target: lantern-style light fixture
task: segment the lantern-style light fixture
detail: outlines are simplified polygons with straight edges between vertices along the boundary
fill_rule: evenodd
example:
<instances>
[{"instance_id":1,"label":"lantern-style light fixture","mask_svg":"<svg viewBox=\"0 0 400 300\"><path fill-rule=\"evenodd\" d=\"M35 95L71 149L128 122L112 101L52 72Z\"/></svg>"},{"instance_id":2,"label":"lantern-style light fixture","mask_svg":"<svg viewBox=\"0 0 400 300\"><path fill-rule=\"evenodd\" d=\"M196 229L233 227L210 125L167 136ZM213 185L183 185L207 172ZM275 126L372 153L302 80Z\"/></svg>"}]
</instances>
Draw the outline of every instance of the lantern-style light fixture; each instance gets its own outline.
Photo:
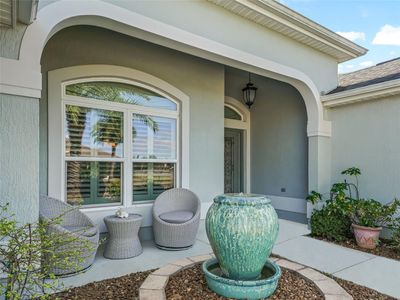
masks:
<instances>
[{"instance_id":1,"label":"lantern-style light fixture","mask_svg":"<svg viewBox=\"0 0 400 300\"><path fill-rule=\"evenodd\" d=\"M256 97L257 86L256 88L252 82L251 84L251 75L249 72L249 81L246 86L242 90L243 94L243 98L244 102L249 108L249 110L251 106L254 102Z\"/></svg>"}]
</instances>

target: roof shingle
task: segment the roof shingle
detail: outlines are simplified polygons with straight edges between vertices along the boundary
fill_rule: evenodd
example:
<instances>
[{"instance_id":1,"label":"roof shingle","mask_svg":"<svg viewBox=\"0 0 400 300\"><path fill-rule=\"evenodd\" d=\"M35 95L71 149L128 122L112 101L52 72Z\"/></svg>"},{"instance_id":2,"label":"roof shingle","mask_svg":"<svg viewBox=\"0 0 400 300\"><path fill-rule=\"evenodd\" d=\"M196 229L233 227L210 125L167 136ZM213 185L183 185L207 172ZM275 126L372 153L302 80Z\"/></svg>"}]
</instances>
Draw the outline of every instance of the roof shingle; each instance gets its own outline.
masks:
<instances>
[{"instance_id":1,"label":"roof shingle","mask_svg":"<svg viewBox=\"0 0 400 300\"><path fill-rule=\"evenodd\" d=\"M400 57L394 59L380 63L374 66L363 69L353 72L339 75L339 84L337 88L336 88L327 94L332 94L353 89L397 79L400 79Z\"/></svg>"}]
</instances>

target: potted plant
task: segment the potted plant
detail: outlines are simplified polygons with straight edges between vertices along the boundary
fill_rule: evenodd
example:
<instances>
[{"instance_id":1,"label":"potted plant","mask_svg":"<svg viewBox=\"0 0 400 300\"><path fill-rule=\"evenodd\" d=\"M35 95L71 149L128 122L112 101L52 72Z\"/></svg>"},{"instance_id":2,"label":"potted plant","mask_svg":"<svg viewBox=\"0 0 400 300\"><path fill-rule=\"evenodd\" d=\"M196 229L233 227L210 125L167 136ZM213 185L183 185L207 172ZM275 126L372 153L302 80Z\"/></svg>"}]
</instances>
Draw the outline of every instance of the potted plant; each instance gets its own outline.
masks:
<instances>
[{"instance_id":1,"label":"potted plant","mask_svg":"<svg viewBox=\"0 0 400 300\"><path fill-rule=\"evenodd\" d=\"M358 246L368 249L375 249L379 241L379 237L383 226L391 222L397 209L400 205L400 201L396 199L392 202L386 205L384 205L377 201L372 199L358 199L360 200L353 199L349 209L349 216L351 220L355 238Z\"/></svg>"}]
</instances>

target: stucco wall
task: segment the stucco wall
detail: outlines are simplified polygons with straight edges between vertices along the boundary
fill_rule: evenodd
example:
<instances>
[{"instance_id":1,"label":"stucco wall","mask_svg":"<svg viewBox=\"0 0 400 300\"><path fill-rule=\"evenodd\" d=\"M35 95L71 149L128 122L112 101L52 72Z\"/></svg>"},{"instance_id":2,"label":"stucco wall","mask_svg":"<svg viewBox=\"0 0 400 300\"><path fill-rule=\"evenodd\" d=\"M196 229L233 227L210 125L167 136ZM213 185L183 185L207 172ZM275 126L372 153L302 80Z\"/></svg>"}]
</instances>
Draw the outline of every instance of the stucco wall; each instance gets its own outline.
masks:
<instances>
[{"instance_id":1,"label":"stucco wall","mask_svg":"<svg viewBox=\"0 0 400 300\"><path fill-rule=\"evenodd\" d=\"M383 203L389 202L395 197L400 197L400 96L394 96L383 99L329 109L329 117L332 121L332 181L343 180L343 176L340 175L340 171L348 167L355 166L361 168L362 174L360 178L360 187L361 197L373 198Z\"/></svg>"},{"instance_id":2,"label":"stucco wall","mask_svg":"<svg viewBox=\"0 0 400 300\"><path fill-rule=\"evenodd\" d=\"M273 61L298 69L310 77L320 91L329 91L337 86L337 62L331 57L305 45L293 40L288 37L248 20L212 3L203 0L197 1L125 1L103 0L129 10L195 34ZM40 10L58 0L40 0Z\"/></svg>"},{"instance_id":3,"label":"stucco wall","mask_svg":"<svg viewBox=\"0 0 400 300\"><path fill-rule=\"evenodd\" d=\"M308 186L308 146L306 128L307 120L306 111L303 99L297 90L288 84L265 78L252 76L252 80L258 88L255 104L250 108L251 114L251 192L277 196L282 198L272 199L276 208L304 213L306 207L304 199L307 194ZM248 81L248 74L243 72L228 72L225 79L226 85L226 95L241 100L242 96L241 88L245 86ZM281 192L281 188L286 188L285 192Z\"/></svg>"},{"instance_id":4,"label":"stucco wall","mask_svg":"<svg viewBox=\"0 0 400 300\"><path fill-rule=\"evenodd\" d=\"M42 68L43 72L69 66L89 64L109 64L130 67L153 75L171 84L182 91L190 97L190 188L197 193L202 201L210 201L217 194L223 192L223 113L224 91L224 66L210 62L110 31L94 27L79 26L65 29L54 36L47 44L42 59ZM46 127L46 89L44 85L41 107L41 190L46 189L47 178L45 145L47 132Z\"/></svg>"},{"instance_id":5,"label":"stucco wall","mask_svg":"<svg viewBox=\"0 0 400 300\"><path fill-rule=\"evenodd\" d=\"M38 204L39 188L38 184L39 172L39 103L38 99L34 99L0 94L0 204L10 203L11 212L16 214L18 222L32 222L38 219Z\"/></svg>"},{"instance_id":6,"label":"stucco wall","mask_svg":"<svg viewBox=\"0 0 400 300\"><path fill-rule=\"evenodd\" d=\"M27 27L27 25L22 24L18 22L14 28L0 27L0 57L3 57L13 59L18 59L19 55L19 52L23 36Z\"/></svg>"}]
</instances>

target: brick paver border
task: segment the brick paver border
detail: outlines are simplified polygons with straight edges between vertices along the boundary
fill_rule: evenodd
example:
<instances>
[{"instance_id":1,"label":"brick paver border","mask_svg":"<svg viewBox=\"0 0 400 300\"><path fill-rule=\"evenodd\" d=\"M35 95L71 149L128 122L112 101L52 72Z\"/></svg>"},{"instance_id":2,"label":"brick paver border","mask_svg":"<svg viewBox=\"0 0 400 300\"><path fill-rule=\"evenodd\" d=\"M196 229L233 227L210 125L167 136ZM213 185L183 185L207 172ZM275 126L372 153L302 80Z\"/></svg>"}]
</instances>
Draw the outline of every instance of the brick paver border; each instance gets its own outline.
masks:
<instances>
[{"instance_id":1,"label":"brick paver border","mask_svg":"<svg viewBox=\"0 0 400 300\"><path fill-rule=\"evenodd\" d=\"M214 258L213 254L207 254L180 259L168 264L156 270L148 276L139 289L139 300L166 300L165 289L169 279L169 277L182 270L209 259ZM352 296L347 293L336 281L313 269L303 265L280 258L270 258L280 266L292 271L298 273L306 279L314 283L324 296L326 300L353 300Z\"/></svg>"}]
</instances>

